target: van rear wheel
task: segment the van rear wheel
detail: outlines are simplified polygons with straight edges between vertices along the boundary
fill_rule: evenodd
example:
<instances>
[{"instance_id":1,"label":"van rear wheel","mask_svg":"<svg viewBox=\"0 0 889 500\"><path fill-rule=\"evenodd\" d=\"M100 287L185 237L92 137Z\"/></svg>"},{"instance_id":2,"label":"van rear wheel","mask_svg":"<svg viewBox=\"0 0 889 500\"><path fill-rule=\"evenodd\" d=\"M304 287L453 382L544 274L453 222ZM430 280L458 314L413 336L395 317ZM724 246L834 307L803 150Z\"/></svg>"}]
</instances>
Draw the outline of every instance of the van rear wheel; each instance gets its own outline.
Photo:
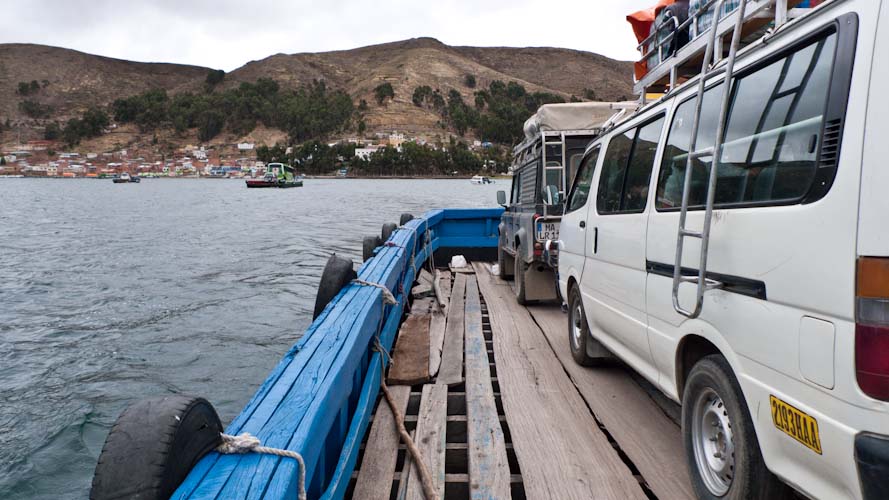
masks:
<instances>
[{"instance_id":1,"label":"van rear wheel","mask_svg":"<svg viewBox=\"0 0 889 500\"><path fill-rule=\"evenodd\" d=\"M568 311L569 317L568 325L569 333L569 343L572 356L575 361L582 366L594 366L598 360L589 356L587 349L587 344L590 334L586 316L583 307L580 292L577 285L574 283L569 291L569 307Z\"/></svg>"},{"instance_id":2,"label":"van rear wheel","mask_svg":"<svg viewBox=\"0 0 889 500\"><path fill-rule=\"evenodd\" d=\"M776 499L785 497L787 489L765 466L745 398L727 361L720 355L710 355L695 364L688 377L683 395L682 406L682 433L691 482L698 498L715 500L766 499Z\"/></svg>"}]
</instances>

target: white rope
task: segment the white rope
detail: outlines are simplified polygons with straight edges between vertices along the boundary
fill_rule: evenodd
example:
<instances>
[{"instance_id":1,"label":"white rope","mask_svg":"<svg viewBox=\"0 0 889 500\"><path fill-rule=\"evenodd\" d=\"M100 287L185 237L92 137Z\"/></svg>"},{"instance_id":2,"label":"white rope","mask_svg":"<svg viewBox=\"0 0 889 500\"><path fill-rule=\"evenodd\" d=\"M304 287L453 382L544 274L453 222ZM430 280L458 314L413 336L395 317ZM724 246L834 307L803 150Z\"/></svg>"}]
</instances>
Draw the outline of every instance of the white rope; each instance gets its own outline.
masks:
<instances>
[{"instance_id":1,"label":"white rope","mask_svg":"<svg viewBox=\"0 0 889 500\"><path fill-rule=\"evenodd\" d=\"M298 463L299 467L298 500L306 500L307 496L305 487L306 471L305 462L300 454L293 451L261 446L260 440L256 437L248 433L243 433L237 436L221 434L223 442L215 450L222 454L244 454L253 452L256 453L273 455L295 459Z\"/></svg>"},{"instance_id":2,"label":"white rope","mask_svg":"<svg viewBox=\"0 0 889 500\"><path fill-rule=\"evenodd\" d=\"M382 291L383 299L384 304L394 305L399 304L395 297L392 293L385 285L378 283L370 282L360 279L353 279L351 282L363 286L368 286L377 288Z\"/></svg>"}]
</instances>

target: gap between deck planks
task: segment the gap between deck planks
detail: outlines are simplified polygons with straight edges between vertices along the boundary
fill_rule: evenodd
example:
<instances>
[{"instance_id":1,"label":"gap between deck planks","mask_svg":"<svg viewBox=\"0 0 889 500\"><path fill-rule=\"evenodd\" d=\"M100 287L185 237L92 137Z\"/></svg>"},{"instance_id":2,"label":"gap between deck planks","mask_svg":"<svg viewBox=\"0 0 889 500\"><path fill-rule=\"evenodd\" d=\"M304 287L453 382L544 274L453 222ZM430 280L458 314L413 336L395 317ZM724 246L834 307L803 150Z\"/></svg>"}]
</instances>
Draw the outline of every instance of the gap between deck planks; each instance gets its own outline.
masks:
<instances>
[{"instance_id":1,"label":"gap between deck planks","mask_svg":"<svg viewBox=\"0 0 889 500\"><path fill-rule=\"evenodd\" d=\"M500 391L527 497L534 499L645 499L646 495L630 470L622 461L600 429L585 403L527 310L516 303L509 285L495 283L485 265L475 263L479 286L487 304L492 328Z\"/></svg>"},{"instance_id":2,"label":"gap between deck planks","mask_svg":"<svg viewBox=\"0 0 889 500\"><path fill-rule=\"evenodd\" d=\"M568 316L557 307L536 305L527 308L547 338L550 345L586 402L620 447L637 468L654 494L661 500L682 500L695 497L689 481L679 428L632 378L623 367L615 365L592 368L583 367L574 362L568 346Z\"/></svg>"}]
</instances>

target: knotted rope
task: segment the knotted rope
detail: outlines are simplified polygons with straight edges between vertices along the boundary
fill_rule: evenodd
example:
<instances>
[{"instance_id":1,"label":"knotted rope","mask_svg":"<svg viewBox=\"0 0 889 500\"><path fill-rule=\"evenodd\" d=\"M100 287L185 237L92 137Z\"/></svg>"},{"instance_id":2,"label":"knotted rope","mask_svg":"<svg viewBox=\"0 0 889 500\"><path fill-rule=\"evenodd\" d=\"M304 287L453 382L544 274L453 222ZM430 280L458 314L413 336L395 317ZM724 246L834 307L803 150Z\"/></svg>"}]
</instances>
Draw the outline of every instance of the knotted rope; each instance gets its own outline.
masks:
<instances>
[{"instance_id":1,"label":"knotted rope","mask_svg":"<svg viewBox=\"0 0 889 500\"><path fill-rule=\"evenodd\" d=\"M371 282L360 279L353 279L352 282L359 285L364 286L374 287L379 289L382 291L383 299L383 304L394 305L399 304L395 297L389 289L385 285L378 283Z\"/></svg>"},{"instance_id":2,"label":"knotted rope","mask_svg":"<svg viewBox=\"0 0 889 500\"><path fill-rule=\"evenodd\" d=\"M303 458L299 453L289 450L261 446L260 440L256 437L248 433L243 433L236 436L225 434L221 434L223 442L215 450L222 454L238 454L255 453L266 454L295 459L298 463L299 467L298 500L305 500L307 499L305 484L306 468Z\"/></svg>"}]
</instances>

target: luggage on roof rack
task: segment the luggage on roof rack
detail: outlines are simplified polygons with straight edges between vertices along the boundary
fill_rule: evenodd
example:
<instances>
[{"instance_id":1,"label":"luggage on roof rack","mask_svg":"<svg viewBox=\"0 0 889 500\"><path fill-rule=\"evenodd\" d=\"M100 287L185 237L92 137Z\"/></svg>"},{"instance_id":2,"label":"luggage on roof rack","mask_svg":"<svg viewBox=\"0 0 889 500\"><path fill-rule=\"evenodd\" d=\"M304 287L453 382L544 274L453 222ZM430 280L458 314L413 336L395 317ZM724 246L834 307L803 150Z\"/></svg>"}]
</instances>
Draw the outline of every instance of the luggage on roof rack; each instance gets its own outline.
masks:
<instances>
[{"instance_id":1,"label":"luggage on roof rack","mask_svg":"<svg viewBox=\"0 0 889 500\"><path fill-rule=\"evenodd\" d=\"M714 64L724 58L735 23L739 0L723 0L718 8L718 0L661 0L656 6L627 16L639 41L640 60L636 64L634 92L644 96L646 92L666 92L683 82L699 74L708 37L701 36L715 25L717 34ZM780 28L788 19L804 15L813 8L840 0L749 0L742 22L742 47L759 39L770 29ZM687 5L688 9L686 18L674 13ZM719 12L715 22L714 17L717 7Z\"/></svg>"}]
</instances>

